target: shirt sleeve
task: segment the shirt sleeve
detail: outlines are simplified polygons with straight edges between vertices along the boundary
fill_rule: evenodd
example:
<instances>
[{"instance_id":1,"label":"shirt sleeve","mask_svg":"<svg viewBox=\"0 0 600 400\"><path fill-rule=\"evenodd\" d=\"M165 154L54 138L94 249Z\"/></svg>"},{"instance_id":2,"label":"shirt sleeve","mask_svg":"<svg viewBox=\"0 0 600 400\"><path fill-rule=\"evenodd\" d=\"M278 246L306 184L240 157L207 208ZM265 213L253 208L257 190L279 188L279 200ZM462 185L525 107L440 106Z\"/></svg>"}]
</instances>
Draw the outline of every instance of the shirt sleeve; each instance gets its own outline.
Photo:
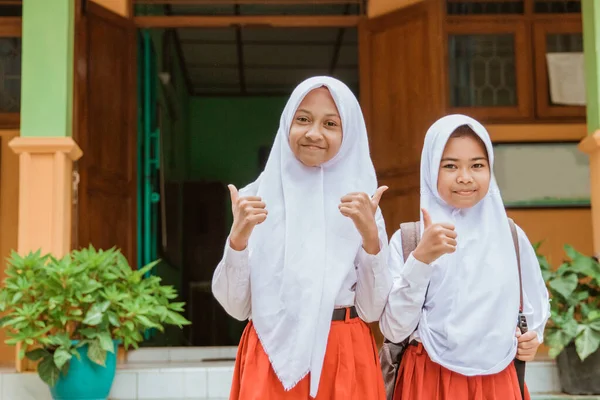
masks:
<instances>
[{"instance_id":1,"label":"shirt sleeve","mask_svg":"<svg viewBox=\"0 0 600 400\"><path fill-rule=\"evenodd\" d=\"M388 242L384 219L379 207L376 213L376 222L378 230L380 245L380 250L378 254L372 255L366 252L361 245L356 260L356 271L357 275L356 298L355 303L358 315L366 322L371 322L378 321L384 309L392 284L391 275L387 264L388 252Z\"/></svg>"},{"instance_id":2,"label":"shirt sleeve","mask_svg":"<svg viewBox=\"0 0 600 400\"><path fill-rule=\"evenodd\" d=\"M393 283L385 308L380 320L380 328L384 336L392 342L399 343L411 335L417 328L429 283L432 275L433 267L418 260L411 253L405 263L403 258L401 232L399 229L393 236L390 242L388 265L392 275Z\"/></svg>"},{"instance_id":3,"label":"shirt sleeve","mask_svg":"<svg viewBox=\"0 0 600 400\"><path fill-rule=\"evenodd\" d=\"M537 257L531 243L523 230L517 226L521 264L521 269L523 289L523 313L526 317L528 328L537 332L539 342L543 343L544 330L548 319L550 315L550 307L549 296L547 288L543 278Z\"/></svg>"},{"instance_id":4,"label":"shirt sleeve","mask_svg":"<svg viewBox=\"0 0 600 400\"><path fill-rule=\"evenodd\" d=\"M249 318L251 311L250 275L249 262L249 253L247 248L241 251L236 251L230 247L228 238L226 244L223 258L217 267L214 273L212 283L212 288L213 294L217 300L231 316L241 321Z\"/></svg>"}]
</instances>

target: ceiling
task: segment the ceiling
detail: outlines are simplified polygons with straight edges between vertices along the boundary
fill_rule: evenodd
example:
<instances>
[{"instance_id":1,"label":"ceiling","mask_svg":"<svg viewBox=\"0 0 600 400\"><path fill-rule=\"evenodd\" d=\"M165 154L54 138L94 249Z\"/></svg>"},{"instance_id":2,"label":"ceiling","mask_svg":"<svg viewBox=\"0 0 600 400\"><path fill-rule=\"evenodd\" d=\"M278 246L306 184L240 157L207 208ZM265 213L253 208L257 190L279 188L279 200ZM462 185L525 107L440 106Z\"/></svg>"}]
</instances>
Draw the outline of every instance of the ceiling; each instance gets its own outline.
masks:
<instances>
[{"instance_id":1,"label":"ceiling","mask_svg":"<svg viewBox=\"0 0 600 400\"><path fill-rule=\"evenodd\" d=\"M184 65L190 92L196 95L288 95L298 83L309 77L317 75L329 75L341 79L357 94L358 88L357 28L281 28L259 27L229 27L216 29L186 28L176 29L174 38ZM248 4L251 0L238 0L238 4L231 0L222 0L219 5L199 4L203 0L193 0L196 5L188 5L172 0L172 4L164 6L168 15L361 15L364 11L364 0L330 0L318 2L311 0L290 0L266 1L262 4Z\"/></svg>"},{"instance_id":2,"label":"ceiling","mask_svg":"<svg viewBox=\"0 0 600 400\"><path fill-rule=\"evenodd\" d=\"M358 87L357 29L323 28L314 29L294 28L225 28L223 29L178 29L176 38L180 43L182 56L193 93L199 95L266 95L289 94L298 83L311 76L322 75L334 76L342 80L355 91Z\"/></svg>"}]
</instances>

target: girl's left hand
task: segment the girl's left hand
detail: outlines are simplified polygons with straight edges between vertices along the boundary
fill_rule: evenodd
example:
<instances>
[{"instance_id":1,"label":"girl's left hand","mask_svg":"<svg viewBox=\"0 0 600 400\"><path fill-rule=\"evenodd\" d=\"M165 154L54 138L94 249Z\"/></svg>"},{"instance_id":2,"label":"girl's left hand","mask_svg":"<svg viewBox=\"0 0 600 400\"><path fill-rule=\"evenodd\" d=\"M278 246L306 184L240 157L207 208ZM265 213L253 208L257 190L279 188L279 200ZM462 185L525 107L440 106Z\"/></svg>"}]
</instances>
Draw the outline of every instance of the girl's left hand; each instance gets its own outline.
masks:
<instances>
[{"instance_id":1,"label":"girl's left hand","mask_svg":"<svg viewBox=\"0 0 600 400\"><path fill-rule=\"evenodd\" d=\"M537 332L533 331L529 331L522 335L517 327L516 336L518 340L518 345L517 354L516 358L522 361L533 361L538 348L540 344L538 337Z\"/></svg>"},{"instance_id":2,"label":"girl's left hand","mask_svg":"<svg viewBox=\"0 0 600 400\"><path fill-rule=\"evenodd\" d=\"M371 199L366 193L351 193L343 197L338 207L343 215L349 218L353 221L363 240L363 247L368 254L378 254L380 250L379 237L378 229L375 220L375 214L383 193L389 188L386 186L381 186L376 192Z\"/></svg>"}]
</instances>

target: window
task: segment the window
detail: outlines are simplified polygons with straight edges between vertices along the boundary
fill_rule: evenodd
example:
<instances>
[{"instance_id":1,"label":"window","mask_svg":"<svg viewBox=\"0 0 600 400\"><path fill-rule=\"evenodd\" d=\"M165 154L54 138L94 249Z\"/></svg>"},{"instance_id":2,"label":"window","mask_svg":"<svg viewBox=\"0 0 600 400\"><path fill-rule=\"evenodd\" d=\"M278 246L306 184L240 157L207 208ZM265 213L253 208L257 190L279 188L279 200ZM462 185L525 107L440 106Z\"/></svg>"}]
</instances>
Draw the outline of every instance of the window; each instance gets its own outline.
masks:
<instances>
[{"instance_id":1,"label":"window","mask_svg":"<svg viewBox=\"0 0 600 400\"><path fill-rule=\"evenodd\" d=\"M477 118L488 119L512 118L517 119L527 118L530 114L531 95L526 86L527 67L531 64L525 26L522 22L517 24L498 22L494 17L493 21L476 21L460 22L452 21L447 24L448 74L449 98L451 112L467 113Z\"/></svg>"},{"instance_id":2,"label":"window","mask_svg":"<svg viewBox=\"0 0 600 400\"><path fill-rule=\"evenodd\" d=\"M21 17L3 17L2 10L0 6L0 128L9 128L13 129L19 127L21 95Z\"/></svg>"},{"instance_id":3,"label":"window","mask_svg":"<svg viewBox=\"0 0 600 400\"><path fill-rule=\"evenodd\" d=\"M548 53L575 53L574 59L581 56L583 49L581 14L581 0L446 0L447 85L448 105L451 112L464 112L487 121L526 121L562 118L585 119L585 106L573 103L565 104L556 104L552 101L547 60Z\"/></svg>"}]
</instances>

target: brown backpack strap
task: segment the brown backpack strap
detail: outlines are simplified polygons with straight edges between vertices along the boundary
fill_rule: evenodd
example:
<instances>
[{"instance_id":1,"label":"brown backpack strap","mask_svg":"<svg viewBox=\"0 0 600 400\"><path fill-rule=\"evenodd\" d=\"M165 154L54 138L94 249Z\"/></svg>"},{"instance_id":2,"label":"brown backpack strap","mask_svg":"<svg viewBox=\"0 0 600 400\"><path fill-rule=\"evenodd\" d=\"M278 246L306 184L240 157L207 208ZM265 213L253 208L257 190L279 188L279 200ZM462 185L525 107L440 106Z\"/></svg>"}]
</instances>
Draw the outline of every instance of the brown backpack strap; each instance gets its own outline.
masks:
<instances>
[{"instance_id":1,"label":"brown backpack strap","mask_svg":"<svg viewBox=\"0 0 600 400\"><path fill-rule=\"evenodd\" d=\"M405 263L412 251L414 251L420 239L420 222L418 221L416 222L409 222L400 224L401 236L402 243L403 259Z\"/></svg>"},{"instance_id":2,"label":"brown backpack strap","mask_svg":"<svg viewBox=\"0 0 600 400\"><path fill-rule=\"evenodd\" d=\"M523 291L522 280L521 267L520 252L518 236L516 225L514 221L510 218L508 218L509 223L513 240L514 246L516 252L518 269L519 277L520 295L520 299L519 312L523 313Z\"/></svg>"}]
</instances>

